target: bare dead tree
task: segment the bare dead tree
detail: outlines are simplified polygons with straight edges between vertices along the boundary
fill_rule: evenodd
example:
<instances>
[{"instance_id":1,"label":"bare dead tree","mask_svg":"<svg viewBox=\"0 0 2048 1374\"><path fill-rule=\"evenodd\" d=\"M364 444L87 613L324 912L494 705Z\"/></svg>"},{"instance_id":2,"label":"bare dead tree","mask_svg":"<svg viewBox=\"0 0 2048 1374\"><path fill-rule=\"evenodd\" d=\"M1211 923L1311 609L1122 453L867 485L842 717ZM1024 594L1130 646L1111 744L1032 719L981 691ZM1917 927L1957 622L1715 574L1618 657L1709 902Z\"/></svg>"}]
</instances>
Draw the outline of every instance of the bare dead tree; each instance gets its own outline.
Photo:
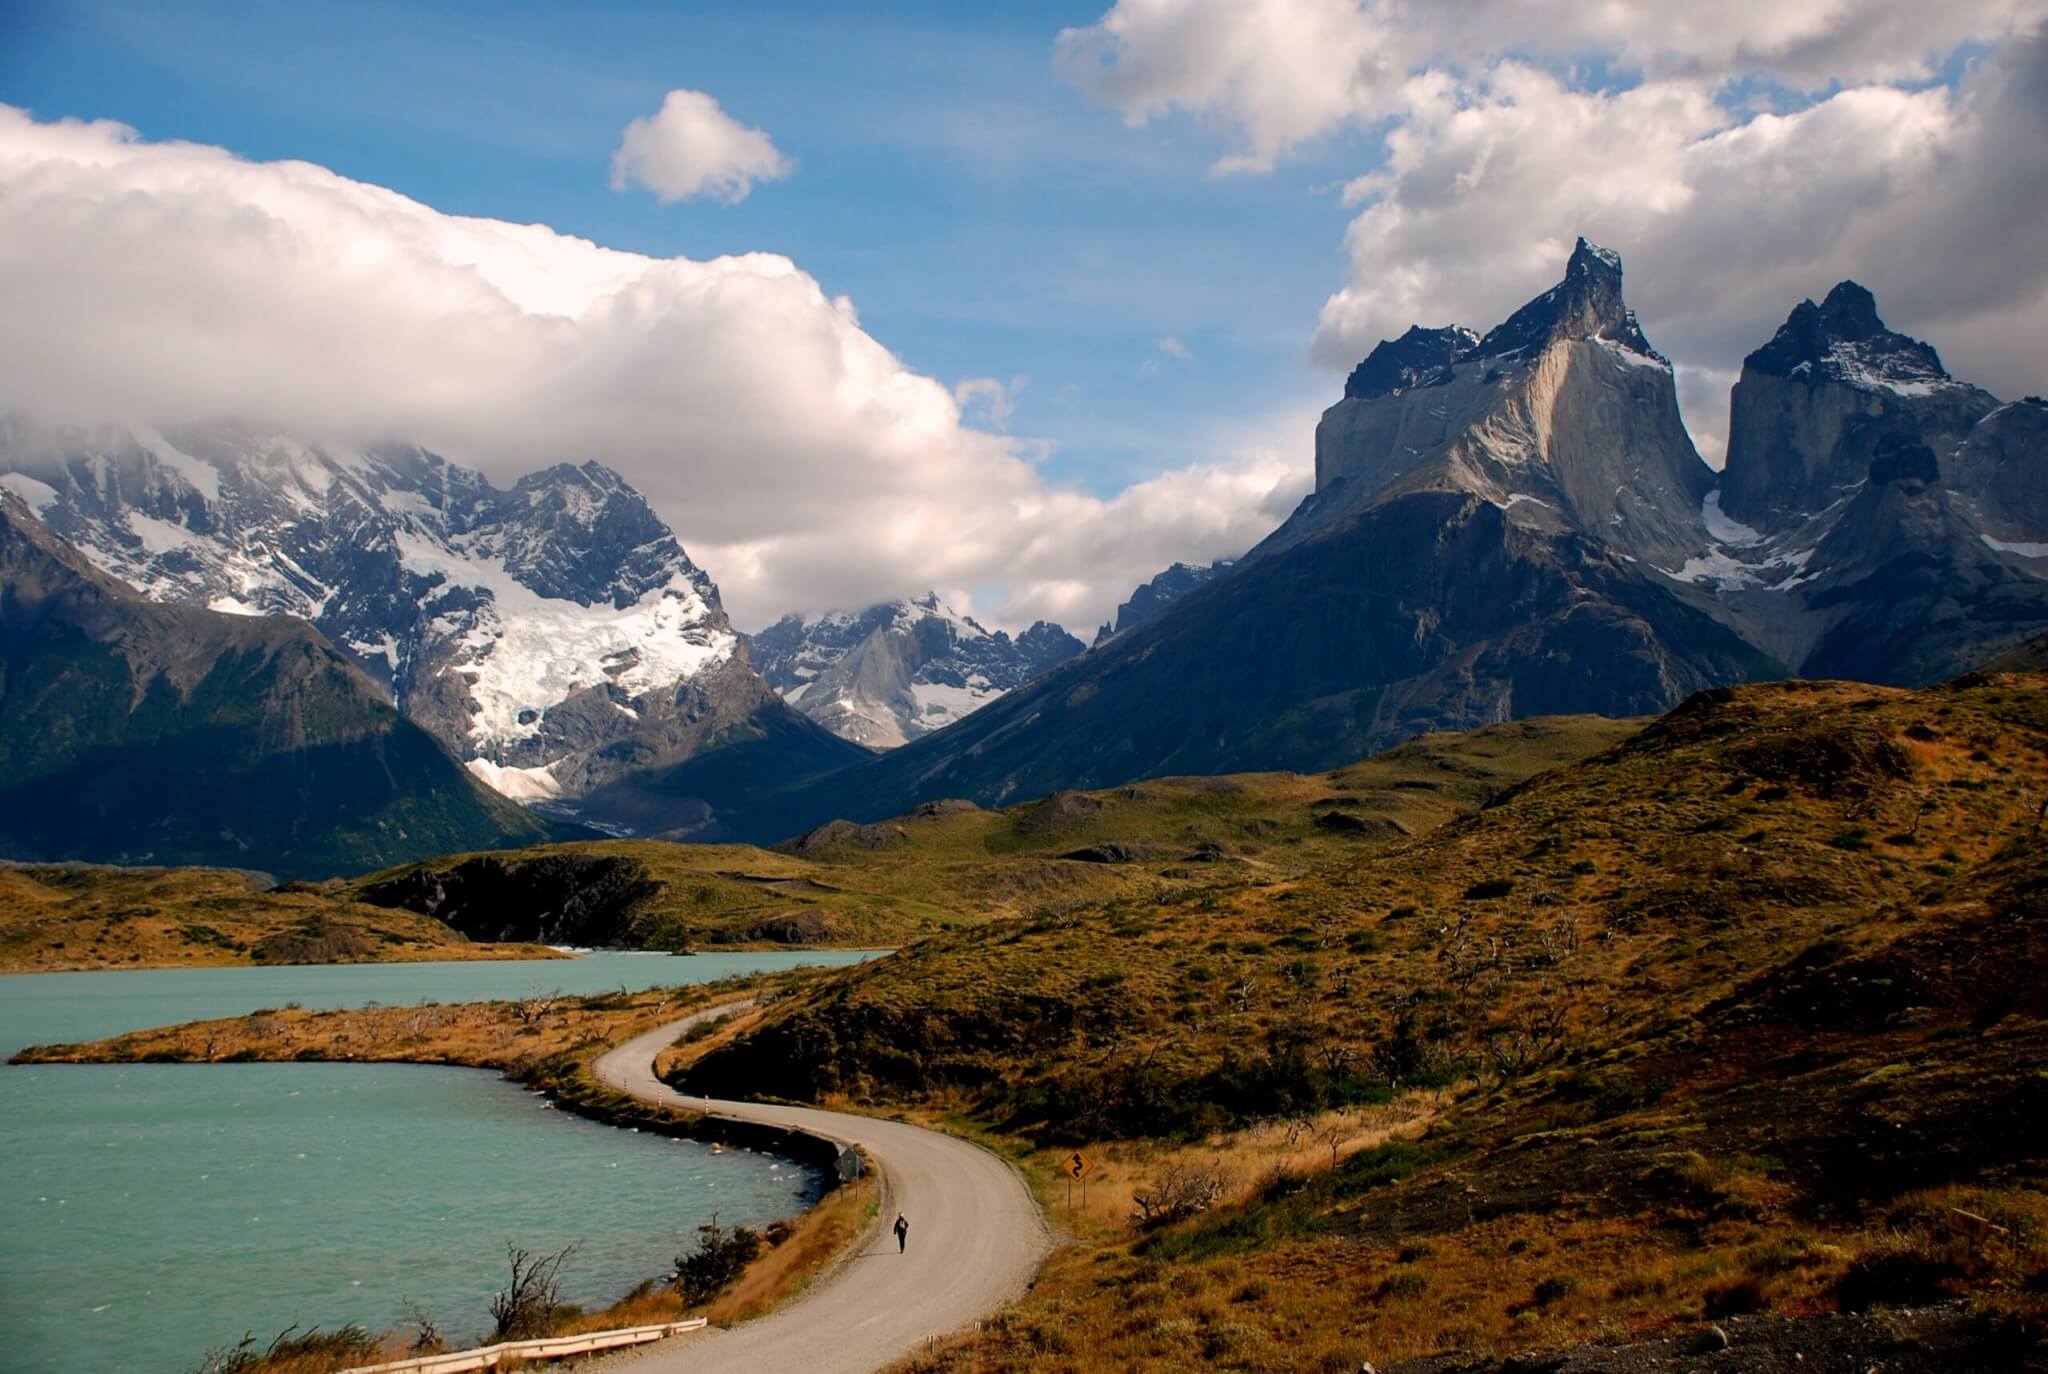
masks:
<instances>
[{"instance_id":1,"label":"bare dead tree","mask_svg":"<svg viewBox=\"0 0 2048 1374\"><path fill-rule=\"evenodd\" d=\"M1318 1138L1327 1145L1330 1153L1330 1166L1333 1171L1337 1167L1340 1147L1350 1134L1346 1123L1340 1118L1323 1130Z\"/></svg>"},{"instance_id":2,"label":"bare dead tree","mask_svg":"<svg viewBox=\"0 0 2048 1374\"><path fill-rule=\"evenodd\" d=\"M409 1354L416 1356L437 1354L446 1350L446 1343L438 1324L418 1300L407 1297L402 1300L403 1323L415 1328Z\"/></svg>"},{"instance_id":3,"label":"bare dead tree","mask_svg":"<svg viewBox=\"0 0 2048 1374\"><path fill-rule=\"evenodd\" d=\"M1215 1205L1229 1190L1231 1178L1218 1162L1206 1165L1183 1163L1170 1164L1144 1189L1134 1194L1133 1223L1143 1229L1160 1227L1198 1214Z\"/></svg>"},{"instance_id":4,"label":"bare dead tree","mask_svg":"<svg viewBox=\"0 0 2048 1374\"><path fill-rule=\"evenodd\" d=\"M561 1267L577 1248L571 1245L551 1254L541 1255L508 1242L506 1247L510 1273L509 1286L492 1297L491 1311L496 1324L495 1335L500 1339L521 1339L542 1335L559 1301Z\"/></svg>"},{"instance_id":5,"label":"bare dead tree","mask_svg":"<svg viewBox=\"0 0 2048 1374\"><path fill-rule=\"evenodd\" d=\"M558 990L545 996L536 994L517 1003L515 1009L523 1025L534 1028L554 1012L562 998L562 993Z\"/></svg>"}]
</instances>

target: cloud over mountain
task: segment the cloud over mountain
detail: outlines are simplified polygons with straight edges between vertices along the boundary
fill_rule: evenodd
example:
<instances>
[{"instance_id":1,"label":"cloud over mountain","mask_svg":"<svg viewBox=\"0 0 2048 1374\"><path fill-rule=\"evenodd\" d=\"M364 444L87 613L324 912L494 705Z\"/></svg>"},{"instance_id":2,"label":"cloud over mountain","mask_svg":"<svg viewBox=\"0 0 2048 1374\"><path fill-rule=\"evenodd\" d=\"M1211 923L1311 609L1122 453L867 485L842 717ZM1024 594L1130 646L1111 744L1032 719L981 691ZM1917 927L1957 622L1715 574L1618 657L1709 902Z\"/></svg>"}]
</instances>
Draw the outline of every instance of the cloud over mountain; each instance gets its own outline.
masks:
<instances>
[{"instance_id":1,"label":"cloud over mountain","mask_svg":"<svg viewBox=\"0 0 2048 1374\"><path fill-rule=\"evenodd\" d=\"M1236 554L1265 534L1306 487L1306 450L1284 462L1263 454L1172 471L1104 498L1047 483L1029 459L1039 446L967 426L951 389L907 367L861 327L855 309L781 255L750 254L700 261L622 253L539 226L453 215L305 162L253 163L206 144L148 141L114 122L38 122L21 109L0 109L0 404L60 419L138 418L164 423L232 416L348 443L402 437L506 479L560 461L602 460L641 489L720 585L737 622L758 625L787 610L863 605L937 587L1007 588L1008 601L972 607L989 622L1021 627L1039 616L1092 625L1135 585L1171 561Z\"/></svg>"},{"instance_id":2,"label":"cloud over mountain","mask_svg":"<svg viewBox=\"0 0 2048 1374\"><path fill-rule=\"evenodd\" d=\"M1912 332L1935 339L1958 370L2007 395L2039 389L2048 348L2048 263L2023 240L2048 212L2048 50L2037 6L2018 0L1965 0L1933 8L1908 0L1829 5L1743 0L1707 7L1588 5L1559 0L1418 6L1383 0L1120 0L1094 24L1061 34L1054 62L1077 87L1138 123L1178 110L1220 126L1231 145L1216 172L1267 171L1312 140L1347 130L1372 150L1343 196L1358 209L1346 235L1347 279L1324 306L1312 349L1319 364L1343 369L1409 325L1492 320L1522 298L1581 233L1623 250L1644 324L1687 376L1688 414L1711 450L1726 419L1725 385L1739 352L1794 300L1848 276L1871 285Z\"/></svg>"}]
</instances>

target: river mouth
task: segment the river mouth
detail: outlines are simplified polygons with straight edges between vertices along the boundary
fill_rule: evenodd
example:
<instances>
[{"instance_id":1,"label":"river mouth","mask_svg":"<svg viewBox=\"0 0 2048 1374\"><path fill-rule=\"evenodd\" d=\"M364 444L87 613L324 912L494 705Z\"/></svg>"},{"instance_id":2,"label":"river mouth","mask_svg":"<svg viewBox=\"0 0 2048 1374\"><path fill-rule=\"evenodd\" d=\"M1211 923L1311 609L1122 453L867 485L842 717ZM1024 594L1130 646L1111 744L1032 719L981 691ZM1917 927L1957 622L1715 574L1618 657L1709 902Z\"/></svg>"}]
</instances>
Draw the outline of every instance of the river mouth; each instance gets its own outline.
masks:
<instances>
[{"instance_id":1,"label":"river mouth","mask_svg":"<svg viewBox=\"0 0 2048 1374\"><path fill-rule=\"evenodd\" d=\"M543 1099L484 1071L415 1066L298 1064L15 1066L0 1071L0 1318L6 1370L184 1371L251 1331L260 1343L290 1324L393 1326L415 1300L457 1341L489 1328L488 1299L502 1283L506 1242L542 1251L579 1246L563 1272L565 1301L602 1305L667 1270L704 1220L757 1226L799 1212L818 1196L815 1176L783 1159L600 1125L551 1108ZM413 1001L410 965L29 975L0 980L0 1044L76 1039L298 1000L309 1006ZM440 965L442 1001L521 995L536 978L577 993L671 984L806 961L771 952L700 959L616 955L530 967L503 988L504 964Z\"/></svg>"}]
</instances>

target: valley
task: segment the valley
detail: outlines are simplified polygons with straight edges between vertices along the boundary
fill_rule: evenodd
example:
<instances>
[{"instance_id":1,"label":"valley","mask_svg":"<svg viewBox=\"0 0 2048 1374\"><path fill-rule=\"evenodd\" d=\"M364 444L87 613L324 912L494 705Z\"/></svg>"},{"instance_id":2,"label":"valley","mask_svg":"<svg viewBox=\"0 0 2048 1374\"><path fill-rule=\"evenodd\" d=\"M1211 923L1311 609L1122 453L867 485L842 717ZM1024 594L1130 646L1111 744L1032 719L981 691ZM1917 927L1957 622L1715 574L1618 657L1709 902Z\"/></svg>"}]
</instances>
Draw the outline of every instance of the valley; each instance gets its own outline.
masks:
<instances>
[{"instance_id":1,"label":"valley","mask_svg":"<svg viewBox=\"0 0 2048 1374\"><path fill-rule=\"evenodd\" d=\"M2048 254L2048 11L2040 0L1791 0L1716 6L1342 0L1098 0L1097 5L246 3L39 0L0 15L0 816L0 1374L1182 1374L2048 1374Z\"/></svg>"},{"instance_id":2,"label":"valley","mask_svg":"<svg viewBox=\"0 0 2048 1374\"><path fill-rule=\"evenodd\" d=\"M1031 1294L999 1319L909 1362L915 1369L1106 1369L1185 1362L1260 1369L1279 1351L1313 1366L1477 1370L1526 1348L1571 1349L1585 1369L1634 1342L1685 1359L1709 1326L1746 1348L1878 1353L1901 1370L2023 1357L2048 1244L2035 1133L2044 885L2040 798L2048 795L2048 678L1994 671L1915 691L1820 681L1705 692L1651 724L1603 723L1597 740L1562 723L1423 740L1309 784L1390 832L1349 850L1322 848L1283 875L1236 868L1201 886L1108 890L936 931L888 960L743 985L748 1006L657 1062L684 1102L751 1096L896 1116L986 1142L1021 1165L1063 1236ZM683 1005L655 993L554 1003L528 1022L518 1002L422 1012L280 1013L32 1051L35 1060L161 1061L365 1056L488 1064L609 1113L590 1075L591 1058ZM1186 819L1200 794L1190 779L1178 799L1123 815L1062 802L1063 842L1136 845ZM1030 838L1032 809L955 815L982 853ZM1473 800L1437 817L1372 804L1450 778ZM1078 1148L1092 1163L1087 1206L1075 1209L1054 1166ZM1858 1319L1873 1303L1925 1308L1919 1327Z\"/></svg>"}]
</instances>

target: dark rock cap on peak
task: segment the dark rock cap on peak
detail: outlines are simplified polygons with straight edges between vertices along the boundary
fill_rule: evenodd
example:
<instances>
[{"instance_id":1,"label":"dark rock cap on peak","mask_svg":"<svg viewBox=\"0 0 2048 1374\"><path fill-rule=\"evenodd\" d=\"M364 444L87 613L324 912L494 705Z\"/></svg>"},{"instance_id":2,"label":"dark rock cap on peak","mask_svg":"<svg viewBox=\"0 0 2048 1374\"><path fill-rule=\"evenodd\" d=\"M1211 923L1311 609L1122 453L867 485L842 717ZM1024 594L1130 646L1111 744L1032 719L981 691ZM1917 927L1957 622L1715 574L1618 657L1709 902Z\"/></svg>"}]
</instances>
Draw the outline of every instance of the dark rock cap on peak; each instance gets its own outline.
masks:
<instances>
[{"instance_id":1,"label":"dark rock cap on peak","mask_svg":"<svg viewBox=\"0 0 2048 1374\"><path fill-rule=\"evenodd\" d=\"M1397 340L1382 340L1346 379L1345 396L1353 399L1396 394L1435 382L1448 375L1451 365L1470 353L1479 341L1477 333L1458 325L1429 328L1413 326Z\"/></svg>"},{"instance_id":2,"label":"dark rock cap on peak","mask_svg":"<svg viewBox=\"0 0 2048 1374\"><path fill-rule=\"evenodd\" d=\"M1567 263L1564 278L1557 286L1523 306L1482 340L1472 356L1490 357L1521 353L1531 355L1556 338L1605 340L1652 358L1662 359L1651 346L1623 297L1623 263L1618 253L1579 237Z\"/></svg>"},{"instance_id":3,"label":"dark rock cap on peak","mask_svg":"<svg viewBox=\"0 0 2048 1374\"><path fill-rule=\"evenodd\" d=\"M1879 315L1873 293L1851 279L1837 283L1817 306L1810 298L1797 305L1769 342L1746 357L1744 369L1781 377L1804 376L1809 381L1844 380L1849 368L1828 365L1840 355L1853 355L1861 361L1857 373L1882 379L1936 381L1949 379L1934 347L1889 329Z\"/></svg>"},{"instance_id":4,"label":"dark rock cap on peak","mask_svg":"<svg viewBox=\"0 0 2048 1374\"><path fill-rule=\"evenodd\" d=\"M1347 379L1344 396L1353 400L1392 395L1449 381L1454 365L1468 359L1534 353L1555 338L1599 338L1660 361L1623 298L1621 256L1580 236L1567 263L1562 282L1526 304L1482 339L1464 326L1412 327L1397 339L1381 341Z\"/></svg>"}]
</instances>

